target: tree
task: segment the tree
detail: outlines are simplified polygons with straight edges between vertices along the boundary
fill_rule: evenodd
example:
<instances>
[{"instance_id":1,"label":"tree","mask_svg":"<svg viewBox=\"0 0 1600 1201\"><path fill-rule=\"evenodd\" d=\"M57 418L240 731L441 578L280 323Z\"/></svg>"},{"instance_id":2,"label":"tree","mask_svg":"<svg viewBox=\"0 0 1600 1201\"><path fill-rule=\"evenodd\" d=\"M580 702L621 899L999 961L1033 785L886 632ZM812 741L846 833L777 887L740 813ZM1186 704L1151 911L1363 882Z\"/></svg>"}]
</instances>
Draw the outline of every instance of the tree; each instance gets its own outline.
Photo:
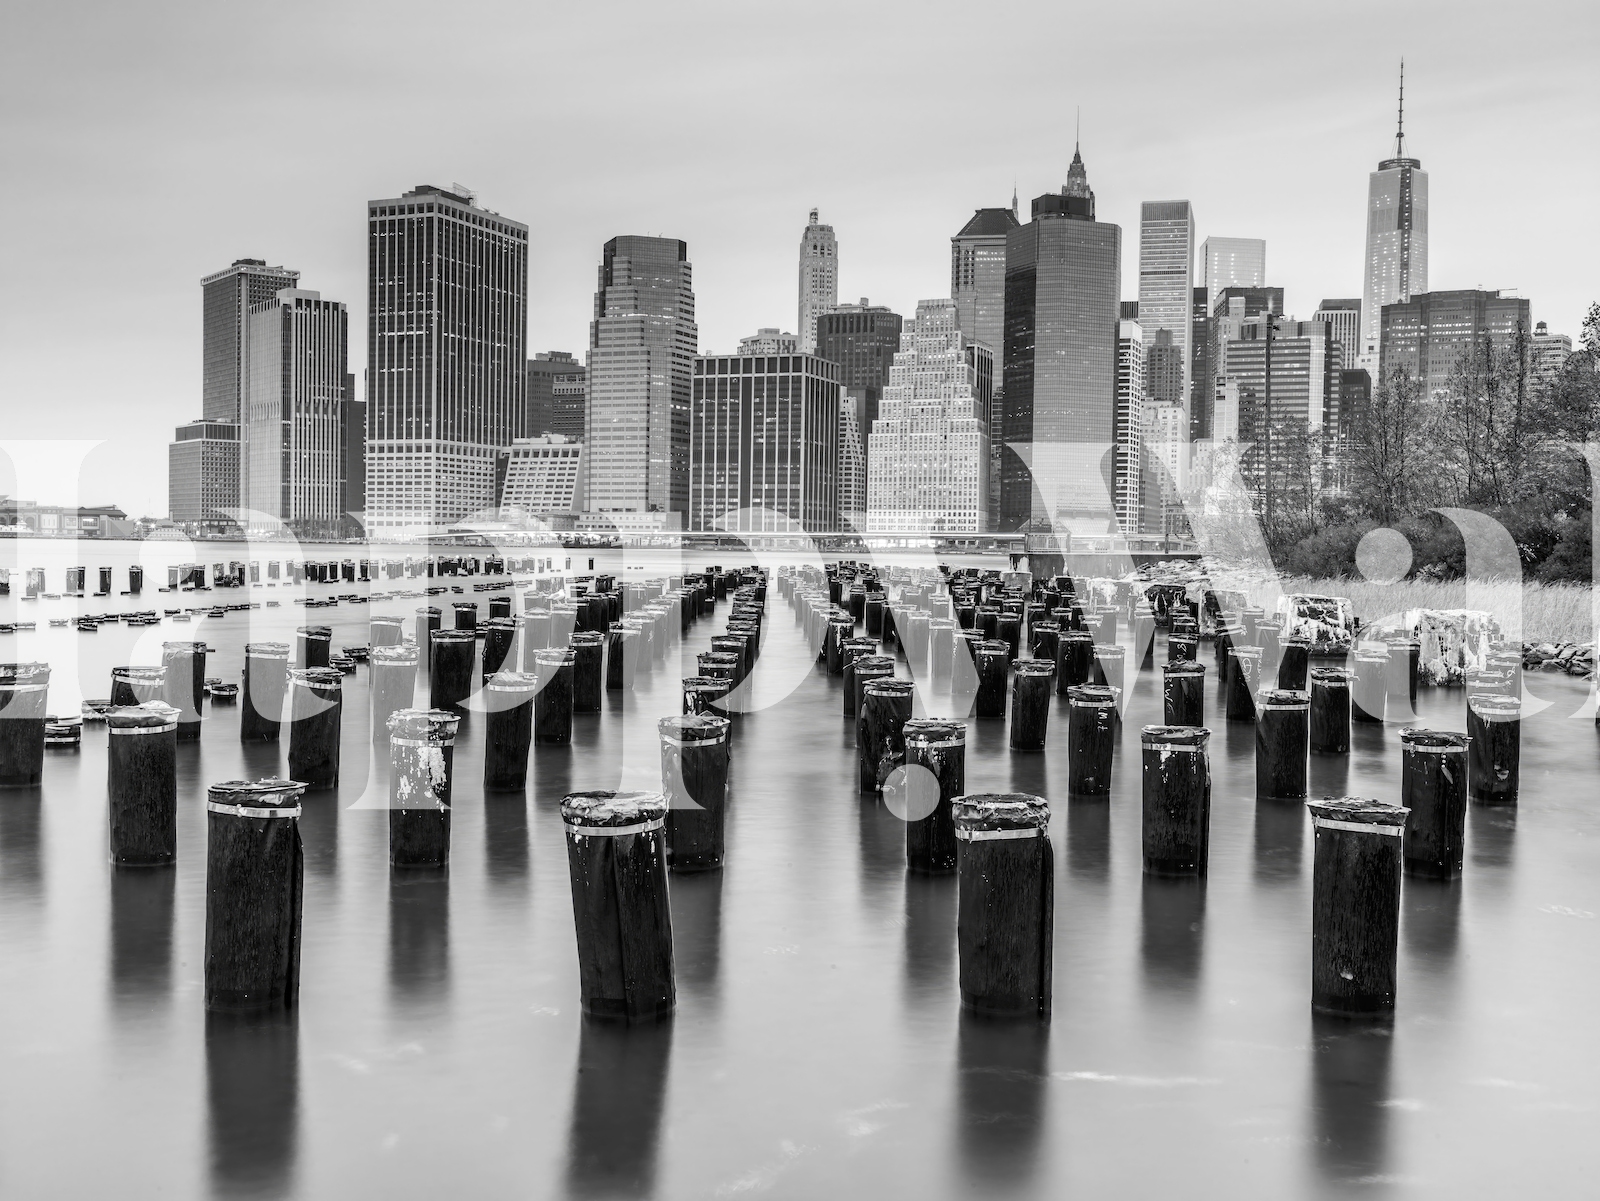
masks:
<instances>
[{"instance_id":1,"label":"tree","mask_svg":"<svg viewBox=\"0 0 1600 1201\"><path fill-rule=\"evenodd\" d=\"M1369 400L1352 415L1348 449L1351 492L1372 519L1389 526L1413 511L1413 501L1427 416L1421 396L1421 386L1404 365L1397 365L1382 379Z\"/></svg>"}]
</instances>

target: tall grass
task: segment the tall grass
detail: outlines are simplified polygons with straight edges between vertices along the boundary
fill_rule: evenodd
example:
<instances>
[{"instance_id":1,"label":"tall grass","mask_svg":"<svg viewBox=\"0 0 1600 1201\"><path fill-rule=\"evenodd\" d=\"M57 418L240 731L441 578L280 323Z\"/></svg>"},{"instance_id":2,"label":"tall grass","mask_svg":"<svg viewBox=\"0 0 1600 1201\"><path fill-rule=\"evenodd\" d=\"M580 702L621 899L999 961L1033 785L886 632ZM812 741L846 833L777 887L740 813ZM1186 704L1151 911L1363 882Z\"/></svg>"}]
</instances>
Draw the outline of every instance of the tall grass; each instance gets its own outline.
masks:
<instances>
[{"instance_id":1,"label":"tall grass","mask_svg":"<svg viewBox=\"0 0 1600 1201\"><path fill-rule=\"evenodd\" d=\"M1514 637L1519 629L1522 641L1591 643L1596 637L1593 592L1590 586L1570 583L1435 581L1417 580L1386 584L1346 579L1316 579L1300 576L1283 576L1275 589L1270 581L1257 581L1247 586L1252 603L1272 608L1277 591L1349 597L1356 615L1365 624L1392 619L1409 609L1471 609L1492 612L1506 637Z\"/></svg>"}]
</instances>

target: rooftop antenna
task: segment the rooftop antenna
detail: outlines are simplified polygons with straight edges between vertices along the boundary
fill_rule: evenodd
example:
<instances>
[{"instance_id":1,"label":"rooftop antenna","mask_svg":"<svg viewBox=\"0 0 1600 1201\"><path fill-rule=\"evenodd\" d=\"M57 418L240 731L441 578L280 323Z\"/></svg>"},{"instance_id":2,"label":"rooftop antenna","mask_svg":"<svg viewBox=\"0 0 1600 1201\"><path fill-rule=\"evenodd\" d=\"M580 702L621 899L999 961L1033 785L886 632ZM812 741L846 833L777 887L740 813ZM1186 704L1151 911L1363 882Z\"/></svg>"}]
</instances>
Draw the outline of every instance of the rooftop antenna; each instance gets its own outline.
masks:
<instances>
[{"instance_id":1,"label":"rooftop antenna","mask_svg":"<svg viewBox=\"0 0 1600 1201\"><path fill-rule=\"evenodd\" d=\"M1397 128L1395 158L1405 158L1403 125L1404 111L1404 61L1402 57L1400 65L1399 102L1398 123Z\"/></svg>"}]
</instances>

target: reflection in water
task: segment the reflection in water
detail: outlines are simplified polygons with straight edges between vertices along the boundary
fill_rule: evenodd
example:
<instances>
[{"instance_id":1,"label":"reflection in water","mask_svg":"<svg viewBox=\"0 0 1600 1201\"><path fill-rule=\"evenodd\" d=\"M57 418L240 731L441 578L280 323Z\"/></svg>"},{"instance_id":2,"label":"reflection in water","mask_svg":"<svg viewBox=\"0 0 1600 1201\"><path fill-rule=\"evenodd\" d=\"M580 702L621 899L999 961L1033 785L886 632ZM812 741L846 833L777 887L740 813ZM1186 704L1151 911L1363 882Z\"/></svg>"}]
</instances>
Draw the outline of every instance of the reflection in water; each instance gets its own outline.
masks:
<instances>
[{"instance_id":1,"label":"reflection in water","mask_svg":"<svg viewBox=\"0 0 1600 1201\"><path fill-rule=\"evenodd\" d=\"M20 790L0 792L0 895L14 903L40 903L43 899L40 845L41 837L41 800L39 790Z\"/></svg>"},{"instance_id":2,"label":"reflection in water","mask_svg":"<svg viewBox=\"0 0 1600 1201\"><path fill-rule=\"evenodd\" d=\"M291 1192L297 1146L298 1108L298 1055L296 1019L292 1012L266 1015L206 1014L206 1053L212 1194L227 1197L277 1197Z\"/></svg>"},{"instance_id":3,"label":"reflection in water","mask_svg":"<svg viewBox=\"0 0 1600 1201\"><path fill-rule=\"evenodd\" d=\"M718 870L698 873L669 873L670 901L673 942L673 956L678 983L699 995L714 999L719 993L722 893L724 874Z\"/></svg>"},{"instance_id":4,"label":"reflection in water","mask_svg":"<svg viewBox=\"0 0 1600 1201\"><path fill-rule=\"evenodd\" d=\"M672 1036L671 1019L656 1024L630 1025L585 1020L581 1027L568 1149L567 1182L569 1195L576 1197L647 1197L654 1191L658 1137L665 1095Z\"/></svg>"},{"instance_id":5,"label":"reflection in water","mask_svg":"<svg viewBox=\"0 0 1600 1201\"><path fill-rule=\"evenodd\" d=\"M1314 798L1328 796L1349 796L1348 780L1351 756L1347 754L1314 754L1309 755L1308 786L1308 795Z\"/></svg>"},{"instance_id":6,"label":"reflection in water","mask_svg":"<svg viewBox=\"0 0 1600 1201\"><path fill-rule=\"evenodd\" d=\"M302 815L298 821L304 846L304 860L306 872L317 877L332 878L337 871L338 848L338 817L339 803L337 793L331 792L307 793L302 798Z\"/></svg>"},{"instance_id":7,"label":"reflection in water","mask_svg":"<svg viewBox=\"0 0 1600 1201\"><path fill-rule=\"evenodd\" d=\"M906 872L904 893L905 915L904 972L906 997L910 1004L947 1003L954 999L957 901L955 874L940 875Z\"/></svg>"},{"instance_id":8,"label":"reflection in water","mask_svg":"<svg viewBox=\"0 0 1600 1201\"><path fill-rule=\"evenodd\" d=\"M1382 1022L1359 1021L1326 1015L1313 1015L1313 1093L1315 1168L1328 1182L1348 1184L1366 1183L1384 1175L1388 1157L1388 1097L1392 1041L1390 1025Z\"/></svg>"},{"instance_id":9,"label":"reflection in water","mask_svg":"<svg viewBox=\"0 0 1600 1201\"><path fill-rule=\"evenodd\" d=\"M1142 956L1146 980L1155 987L1192 994L1198 981L1202 960L1205 895L1205 881L1201 878L1163 878L1145 874L1142 883Z\"/></svg>"},{"instance_id":10,"label":"reflection in water","mask_svg":"<svg viewBox=\"0 0 1600 1201\"><path fill-rule=\"evenodd\" d=\"M522 884L526 881L529 865L529 840L527 799L524 793L506 794L486 793L483 799L486 874L493 885L502 886Z\"/></svg>"},{"instance_id":11,"label":"reflection in water","mask_svg":"<svg viewBox=\"0 0 1600 1201\"><path fill-rule=\"evenodd\" d=\"M996 1021L961 1012L958 1030L958 1144L964 1173L981 1195L992 1195L993 1189L1025 1189L1035 1171L1048 1088L1047 1065L1049 1026L1041 1023Z\"/></svg>"},{"instance_id":12,"label":"reflection in water","mask_svg":"<svg viewBox=\"0 0 1600 1201\"><path fill-rule=\"evenodd\" d=\"M1110 873L1110 816L1109 801L1104 798L1078 798L1069 796L1067 803L1068 817L1066 838L1069 871L1074 877L1101 882L1108 881Z\"/></svg>"},{"instance_id":13,"label":"reflection in water","mask_svg":"<svg viewBox=\"0 0 1600 1201\"><path fill-rule=\"evenodd\" d=\"M389 975L392 995L410 1001L432 1001L447 990L449 971L449 877L447 868L390 869L389 912Z\"/></svg>"},{"instance_id":14,"label":"reflection in water","mask_svg":"<svg viewBox=\"0 0 1600 1201\"><path fill-rule=\"evenodd\" d=\"M1305 831L1305 806L1297 801L1257 800L1255 807L1255 879L1261 884L1282 885L1296 880L1300 877Z\"/></svg>"},{"instance_id":15,"label":"reflection in water","mask_svg":"<svg viewBox=\"0 0 1600 1201\"><path fill-rule=\"evenodd\" d=\"M280 728L280 742L251 742L239 744L239 753L244 769L239 779L258 779L287 776L287 769L282 760L287 751L289 732L287 722Z\"/></svg>"},{"instance_id":16,"label":"reflection in water","mask_svg":"<svg viewBox=\"0 0 1600 1201\"><path fill-rule=\"evenodd\" d=\"M1049 758L1047 753L1017 753L1009 756L1011 791L1046 797L1050 796L1049 772Z\"/></svg>"},{"instance_id":17,"label":"reflection in water","mask_svg":"<svg viewBox=\"0 0 1600 1201\"><path fill-rule=\"evenodd\" d=\"M528 780L534 801L554 804L573 791L573 770L574 756L570 745L544 745L532 748L528 776Z\"/></svg>"},{"instance_id":18,"label":"reflection in water","mask_svg":"<svg viewBox=\"0 0 1600 1201\"><path fill-rule=\"evenodd\" d=\"M905 825L877 796L862 794L858 805L862 895L868 901L880 906L886 901L888 889L905 874Z\"/></svg>"},{"instance_id":19,"label":"reflection in water","mask_svg":"<svg viewBox=\"0 0 1600 1201\"><path fill-rule=\"evenodd\" d=\"M153 1000L165 999L171 990L171 969L176 871L171 867L112 867L110 891L110 978L112 997L119 1009L127 1002L130 1015Z\"/></svg>"},{"instance_id":20,"label":"reflection in water","mask_svg":"<svg viewBox=\"0 0 1600 1201\"><path fill-rule=\"evenodd\" d=\"M1406 877L1402 891L1402 931L1407 953L1418 957L1435 969L1449 967L1457 948L1462 887L1460 880L1446 881Z\"/></svg>"},{"instance_id":21,"label":"reflection in water","mask_svg":"<svg viewBox=\"0 0 1600 1201\"><path fill-rule=\"evenodd\" d=\"M1468 809L1468 844L1471 854L1471 863L1478 868L1510 869L1513 865L1517 812L1516 806L1490 806L1472 803Z\"/></svg>"}]
</instances>

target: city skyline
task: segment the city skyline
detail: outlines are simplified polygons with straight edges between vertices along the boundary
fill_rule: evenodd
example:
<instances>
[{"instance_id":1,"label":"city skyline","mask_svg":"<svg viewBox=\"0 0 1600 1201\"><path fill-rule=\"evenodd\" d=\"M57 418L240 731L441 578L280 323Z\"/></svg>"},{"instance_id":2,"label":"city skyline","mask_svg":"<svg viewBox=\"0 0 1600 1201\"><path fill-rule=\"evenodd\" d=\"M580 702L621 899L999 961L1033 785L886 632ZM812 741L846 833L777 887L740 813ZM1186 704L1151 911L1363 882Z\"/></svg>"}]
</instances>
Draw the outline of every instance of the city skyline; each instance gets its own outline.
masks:
<instances>
[{"instance_id":1,"label":"city skyline","mask_svg":"<svg viewBox=\"0 0 1600 1201\"><path fill-rule=\"evenodd\" d=\"M70 61L62 15L34 11L24 21L47 49L29 61L11 55L9 116L0 120L16 176L50 181L37 195L6 198L10 227L33 230L11 257L15 291L0 314L0 384L6 395L41 399L17 416L18 437L82 436L85 423L108 443L91 455L82 500L158 514L164 482L139 470L201 406L197 279L243 256L289 265L352 308L351 363L365 363L365 257L360 241L364 202L420 180L465 180L506 216L531 225L528 349L583 352L596 246L619 233L664 234L695 246L703 351L729 351L755 327L791 324L796 229L817 206L850 250L840 264L839 296L867 295L901 313L948 291L950 234L975 211L1055 186L1070 155L1072 107L1079 102L1104 217L1132 232L1144 200L1181 195L1196 207L1199 238L1250 234L1272 245L1271 282L1287 288L1287 311L1307 318L1323 296L1360 296L1367 175L1392 144L1395 72L1408 44L1407 113L1407 148L1427 165L1438 200L1430 217L1430 288L1517 289L1555 333L1577 335L1600 240L1588 224L1560 220L1572 197L1592 194L1594 167L1583 155L1544 156L1533 169L1496 183L1520 222L1486 230L1467 200L1491 147L1537 126L1546 144L1588 145L1595 121L1587 71L1560 69L1582 39L1556 39L1539 61L1506 58L1486 30L1440 31L1425 11L1388 14L1382 47L1350 31L1323 31L1316 53L1340 67L1322 80L1289 65L1308 50L1309 17L1257 32L1202 65L1188 62L1200 18L1176 14L1155 47L1104 17L1075 18L1106 47L1105 62L1085 60L1068 96L1034 49L979 73L997 99L956 117L956 131L983 132L982 150L954 162L920 142L882 149L809 148L726 196L677 185L699 174L676 147L646 146L640 158L609 160L600 148L648 91L643 79L617 87L580 113L567 102L581 76L558 60L531 85L484 82L492 128L449 139L450 116L426 114L403 129L379 130L352 156L347 137L364 115L366 77L392 37L358 20L336 22L291 71L299 86L271 106L228 100L203 113L183 104L211 44L237 51L224 18L176 38L177 9L136 22L111 9ZM798 119L798 94L837 117L860 100L786 90L812 66L775 49L776 17L764 14L725 34L751 55L741 70L765 76L742 112L709 111L705 137L755 167L761 123ZM1166 128L1142 115L1230 67L1274 87L1272 171L1263 171L1261 126L1248 133L1195 124ZM881 71L884 94L1003 39L998 28L957 44L938 35L898 28L896 42L921 51L882 61L879 37L840 50L827 69L843 78ZM203 171L182 148L223 128L259 138L288 166L317 179L311 203L287 205L251 171ZM85 294L78 272L105 273L87 289L96 307L119 306L119 329L74 352L71 379L54 370L80 326L70 315ZM1116 88L1118 64L1147 53L1176 68L1158 96L1128 98ZM288 12L267 17L240 55L252 63L287 54L296 25ZM655 17L616 48L619 79L674 34ZM538 154L505 154L510 129L517 144L575 145L583 171L546 172ZM1537 254L1516 231L1524 224L1565 230L1563 254ZM598 37L593 18L559 13L548 20L550 37ZM513 19L494 61L503 64L533 37L533 24ZM110 280L139 279L147 302L125 313ZM710 105L711 87L691 83L683 101L696 112ZM96 217L95 198L113 191L127 203ZM1561 24L1582 10L1557 6L1544 17ZM151 146L152 127L182 135ZM1132 292L1124 249L1123 298Z\"/></svg>"}]
</instances>

